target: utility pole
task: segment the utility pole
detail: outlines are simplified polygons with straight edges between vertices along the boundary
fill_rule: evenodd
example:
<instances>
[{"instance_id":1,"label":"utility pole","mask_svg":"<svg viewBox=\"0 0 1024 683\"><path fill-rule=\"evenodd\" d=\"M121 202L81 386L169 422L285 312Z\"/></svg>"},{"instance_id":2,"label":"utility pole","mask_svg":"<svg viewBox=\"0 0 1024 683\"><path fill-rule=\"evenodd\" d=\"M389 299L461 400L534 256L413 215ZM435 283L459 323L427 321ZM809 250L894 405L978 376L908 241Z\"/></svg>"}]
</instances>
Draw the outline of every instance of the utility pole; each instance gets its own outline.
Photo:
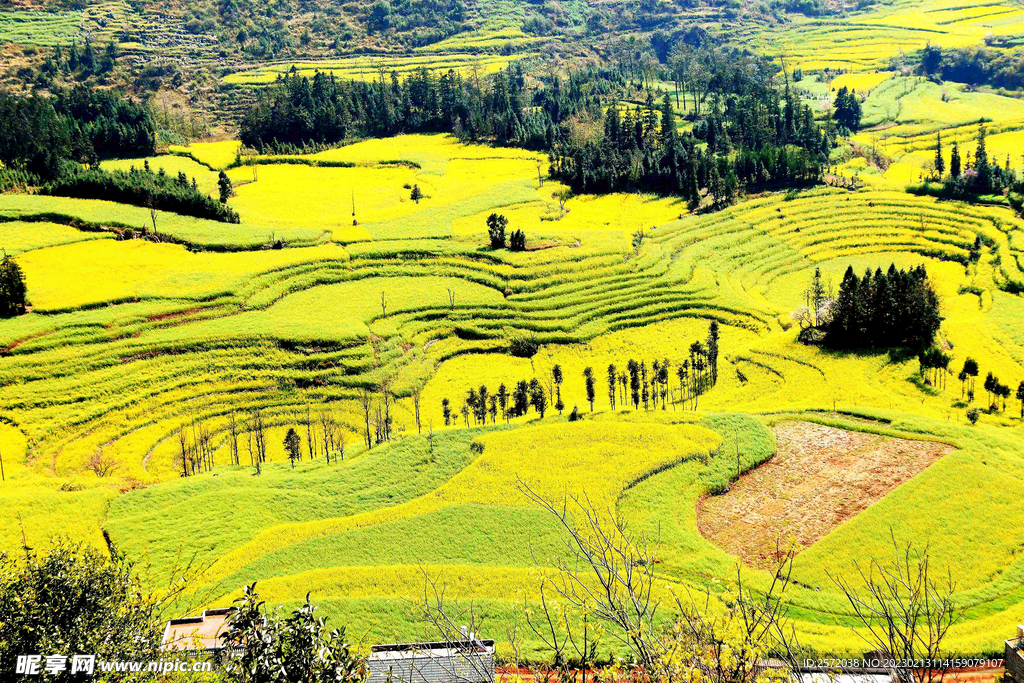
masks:
<instances>
[{"instance_id":1,"label":"utility pole","mask_svg":"<svg viewBox=\"0 0 1024 683\"><path fill-rule=\"evenodd\" d=\"M3 466L2 456L2 452L0 452L0 481L5 482L5 478Z\"/></svg>"},{"instance_id":2,"label":"utility pole","mask_svg":"<svg viewBox=\"0 0 1024 683\"><path fill-rule=\"evenodd\" d=\"M354 190L353 188L351 198L352 196L352 225L354 226L358 225L356 218L356 214L354 196Z\"/></svg>"}]
</instances>

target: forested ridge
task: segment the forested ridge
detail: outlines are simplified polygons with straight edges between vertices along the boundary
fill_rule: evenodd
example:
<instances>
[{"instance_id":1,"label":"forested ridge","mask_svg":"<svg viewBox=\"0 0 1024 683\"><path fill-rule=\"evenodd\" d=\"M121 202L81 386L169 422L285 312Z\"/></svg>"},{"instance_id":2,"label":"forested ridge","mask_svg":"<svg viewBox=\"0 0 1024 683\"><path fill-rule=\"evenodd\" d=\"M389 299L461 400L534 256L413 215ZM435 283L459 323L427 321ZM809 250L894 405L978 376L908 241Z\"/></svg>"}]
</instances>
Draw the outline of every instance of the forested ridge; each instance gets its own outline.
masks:
<instances>
[{"instance_id":1,"label":"forested ridge","mask_svg":"<svg viewBox=\"0 0 1024 683\"><path fill-rule=\"evenodd\" d=\"M685 196L693 208L700 203L703 190L717 203L727 202L743 189L802 185L819 180L822 166L835 142L835 127L831 120L822 125L790 86L777 88L766 61L739 52L721 53L707 49L693 52L692 59L702 61L709 75L702 89L694 88L695 107L687 117L691 130L679 131L679 96L664 95L658 103L649 89L644 103L620 108L621 97L632 87L629 77L617 69L587 68L561 76L538 77L539 84L529 88L522 68L514 65L486 80L463 78L452 69L437 76L424 68L404 78L398 76L367 82L342 80L319 72L312 77L286 75L265 91L240 123L241 142L260 150L286 151L342 142L347 139L420 132L449 132L467 141L487 141L549 152L551 174L579 193L598 193L632 189Z\"/></svg>"},{"instance_id":2,"label":"forested ridge","mask_svg":"<svg viewBox=\"0 0 1024 683\"><path fill-rule=\"evenodd\" d=\"M99 161L104 159L149 157L156 152L156 134L153 116L147 107L115 91L106 91L80 86L70 90L59 90L52 95L17 96L0 89L0 187L38 186L43 194L108 200L229 222L238 222L238 215L224 204L199 191L193 182L149 172L148 168L109 172L99 169Z\"/></svg>"}]
</instances>

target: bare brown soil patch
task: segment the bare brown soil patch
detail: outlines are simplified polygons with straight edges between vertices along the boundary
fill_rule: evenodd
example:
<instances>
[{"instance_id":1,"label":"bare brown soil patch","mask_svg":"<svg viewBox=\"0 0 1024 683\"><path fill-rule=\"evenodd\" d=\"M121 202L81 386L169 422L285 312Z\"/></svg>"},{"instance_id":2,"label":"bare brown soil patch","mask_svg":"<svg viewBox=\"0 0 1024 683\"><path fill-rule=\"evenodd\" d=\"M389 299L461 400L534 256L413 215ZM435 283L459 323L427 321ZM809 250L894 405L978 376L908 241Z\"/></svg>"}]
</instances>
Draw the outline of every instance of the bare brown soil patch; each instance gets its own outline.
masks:
<instances>
[{"instance_id":1,"label":"bare brown soil patch","mask_svg":"<svg viewBox=\"0 0 1024 683\"><path fill-rule=\"evenodd\" d=\"M840 429L807 422L786 422L776 425L777 452L769 461L741 477L727 494L703 497L698 503L697 522L703 536L753 566L769 569L781 551L793 544L798 551L811 545L838 525L862 511L954 449L946 444L894 438Z\"/></svg>"}]
</instances>

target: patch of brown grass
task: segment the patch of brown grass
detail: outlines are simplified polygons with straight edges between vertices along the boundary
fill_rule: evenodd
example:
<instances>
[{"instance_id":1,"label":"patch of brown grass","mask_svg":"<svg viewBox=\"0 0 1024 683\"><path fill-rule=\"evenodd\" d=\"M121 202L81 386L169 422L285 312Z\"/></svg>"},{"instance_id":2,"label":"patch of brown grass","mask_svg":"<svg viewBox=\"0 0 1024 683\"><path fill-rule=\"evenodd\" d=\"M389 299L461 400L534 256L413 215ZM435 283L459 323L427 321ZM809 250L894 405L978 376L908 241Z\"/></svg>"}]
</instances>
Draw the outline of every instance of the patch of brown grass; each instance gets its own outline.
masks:
<instances>
[{"instance_id":1,"label":"patch of brown grass","mask_svg":"<svg viewBox=\"0 0 1024 683\"><path fill-rule=\"evenodd\" d=\"M769 461L743 476L726 494L701 498L698 504L697 526L706 538L755 567L770 568L791 544L797 552L811 545L831 530L857 514L952 450L951 446L933 442L908 440L840 429L807 422L787 422L776 425L777 452Z\"/></svg>"}]
</instances>

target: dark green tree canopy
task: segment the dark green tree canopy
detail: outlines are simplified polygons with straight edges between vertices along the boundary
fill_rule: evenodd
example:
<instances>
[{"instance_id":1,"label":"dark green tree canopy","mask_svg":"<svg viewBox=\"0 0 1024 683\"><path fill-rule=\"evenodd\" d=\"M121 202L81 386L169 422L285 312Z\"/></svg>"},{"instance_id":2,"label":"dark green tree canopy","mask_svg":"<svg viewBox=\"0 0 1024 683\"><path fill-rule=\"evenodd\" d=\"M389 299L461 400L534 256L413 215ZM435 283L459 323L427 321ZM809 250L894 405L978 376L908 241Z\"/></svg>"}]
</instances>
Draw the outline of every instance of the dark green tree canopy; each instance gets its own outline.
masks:
<instances>
[{"instance_id":1,"label":"dark green tree canopy","mask_svg":"<svg viewBox=\"0 0 1024 683\"><path fill-rule=\"evenodd\" d=\"M11 317L25 313L27 302L27 289L21 268L11 257L5 255L0 264L0 317Z\"/></svg>"}]
</instances>

